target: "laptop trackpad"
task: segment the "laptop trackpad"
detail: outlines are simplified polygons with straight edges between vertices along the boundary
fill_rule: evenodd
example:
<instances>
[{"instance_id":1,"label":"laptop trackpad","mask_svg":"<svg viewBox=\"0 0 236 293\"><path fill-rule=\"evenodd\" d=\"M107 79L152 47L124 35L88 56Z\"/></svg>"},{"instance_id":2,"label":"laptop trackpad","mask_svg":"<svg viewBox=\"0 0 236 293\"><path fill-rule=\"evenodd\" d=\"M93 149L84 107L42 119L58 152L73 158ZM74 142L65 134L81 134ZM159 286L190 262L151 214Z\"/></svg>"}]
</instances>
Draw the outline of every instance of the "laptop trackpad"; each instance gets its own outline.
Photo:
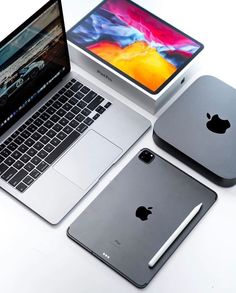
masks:
<instances>
[{"instance_id":1,"label":"laptop trackpad","mask_svg":"<svg viewBox=\"0 0 236 293\"><path fill-rule=\"evenodd\" d=\"M77 143L75 145L54 167L57 171L66 177L81 188L85 190L93 183L97 180L104 171L112 165L112 164L121 153L122 149L118 147L96 132L91 130Z\"/></svg>"}]
</instances>

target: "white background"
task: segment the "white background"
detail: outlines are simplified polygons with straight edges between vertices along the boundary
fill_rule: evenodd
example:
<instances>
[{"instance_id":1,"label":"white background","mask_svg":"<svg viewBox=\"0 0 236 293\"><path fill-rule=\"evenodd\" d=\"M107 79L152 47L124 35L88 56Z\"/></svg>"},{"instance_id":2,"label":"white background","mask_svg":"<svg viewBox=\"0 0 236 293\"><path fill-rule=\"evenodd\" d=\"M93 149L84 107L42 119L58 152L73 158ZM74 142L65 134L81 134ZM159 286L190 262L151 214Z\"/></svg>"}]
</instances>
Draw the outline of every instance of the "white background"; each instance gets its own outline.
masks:
<instances>
[{"instance_id":1,"label":"white background","mask_svg":"<svg viewBox=\"0 0 236 293\"><path fill-rule=\"evenodd\" d=\"M73 242L66 237L66 229L79 214L99 193L133 156L139 150L143 147L150 148L217 192L219 197L217 202L169 260L144 291L151 293L181 293L236 292L236 252L235 248L236 232L236 187L226 189L217 186L201 176L154 145L150 130L125 156L73 210L60 224L54 227L48 224L9 195L0 190L0 293L14 292L23 293L73 293L77 292L86 293L113 293L140 292L136 288ZM146 8L203 43L205 47L202 57L201 70L219 77L230 84L236 87L235 69L236 65L235 2L230 0L220 1L200 0L196 1L184 0L175 1L153 0L140 0L135 1ZM28 17L46 1L8 0L1 5L0 14L0 39L2 39ZM67 30L100 1L94 0L64 0L63 4ZM124 102L154 122L156 118L105 86L100 81L95 81Z\"/></svg>"}]
</instances>

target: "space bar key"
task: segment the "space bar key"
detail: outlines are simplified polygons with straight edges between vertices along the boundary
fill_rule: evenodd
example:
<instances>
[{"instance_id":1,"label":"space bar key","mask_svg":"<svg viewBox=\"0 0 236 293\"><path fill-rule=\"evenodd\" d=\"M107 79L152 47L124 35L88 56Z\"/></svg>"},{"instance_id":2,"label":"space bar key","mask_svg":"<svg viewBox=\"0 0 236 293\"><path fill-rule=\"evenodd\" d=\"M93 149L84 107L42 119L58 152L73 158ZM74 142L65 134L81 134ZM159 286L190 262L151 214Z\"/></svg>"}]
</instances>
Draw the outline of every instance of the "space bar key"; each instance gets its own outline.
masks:
<instances>
[{"instance_id":1,"label":"space bar key","mask_svg":"<svg viewBox=\"0 0 236 293\"><path fill-rule=\"evenodd\" d=\"M69 146L75 141L77 140L80 135L78 132L74 131L56 148L56 149L50 154L45 158L45 160L48 164L52 164Z\"/></svg>"}]
</instances>

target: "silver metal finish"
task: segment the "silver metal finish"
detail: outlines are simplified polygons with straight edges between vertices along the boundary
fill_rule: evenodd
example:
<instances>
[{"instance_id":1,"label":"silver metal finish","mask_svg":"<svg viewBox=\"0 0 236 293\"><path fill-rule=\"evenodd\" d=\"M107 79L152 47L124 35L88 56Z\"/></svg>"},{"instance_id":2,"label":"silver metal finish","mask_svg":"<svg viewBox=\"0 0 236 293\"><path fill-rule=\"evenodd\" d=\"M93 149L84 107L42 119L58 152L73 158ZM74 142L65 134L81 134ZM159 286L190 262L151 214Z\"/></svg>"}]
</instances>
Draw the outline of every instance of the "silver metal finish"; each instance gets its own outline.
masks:
<instances>
[{"instance_id":1,"label":"silver metal finish","mask_svg":"<svg viewBox=\"0 0 236 293\"><path fill-rule=\"evenodd\" d=\"M92 129L112 143L109 147L113 148L112 154L115 156L110 158L110 162L107 161L103 168L99 169L100 172L95 171L93 175L97 172L97 179L95 176L91 179L91 175L88 170L83 174L84 182L92 183L88 187L83 184L76 184L67 178L68 177L71 179L69 175L64 176L54 169L54 166L57 162L52 166L28 189L22 194L0 178L0 186L5 190L34 211L50 223L55 224L59 223L64 217L78 202L96 183L104 174L146 131L150 126L150 122L139 114L119 102L114 98L81 76L71 72L65 79L40 102L15 124L1 139L1 142L12 133L55 94L58 90L72 78L76 78L96 92L112 102L112 106L96 121L93 124L73 145L77 144L86 135L88 131ZM88 157L91 149L91 141L87 146L83 145L83 151L84 156ZM74 161L79 167L81 162L78 159L80 156ZM89 153L85 156L86 147ZM85 189L81 189L78 185L82 185ZM78 147L73 151L80 151ZM67 154L73 146L66 151ZM82 168L80 174L85 170ZM104 145L104 141L100 145ZM60 157L65 156L65 153ZM86 175L88 177L85 181ZM99 160L101 159L99 154Z\"/></svg>"}]
</instances>

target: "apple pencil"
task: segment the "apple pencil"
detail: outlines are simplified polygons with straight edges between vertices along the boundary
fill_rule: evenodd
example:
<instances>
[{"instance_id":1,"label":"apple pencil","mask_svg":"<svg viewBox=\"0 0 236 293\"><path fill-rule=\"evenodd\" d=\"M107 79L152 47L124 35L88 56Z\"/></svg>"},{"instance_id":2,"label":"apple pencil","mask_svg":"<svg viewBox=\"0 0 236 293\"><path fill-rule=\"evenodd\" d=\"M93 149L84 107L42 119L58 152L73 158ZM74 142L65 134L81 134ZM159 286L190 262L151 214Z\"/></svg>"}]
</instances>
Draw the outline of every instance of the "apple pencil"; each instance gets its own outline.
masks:
<instances>
[{"instance_id":1,"label":"apple pencil","mask_svg":"<svg viewBox=\"0 0 236 293\"><path fill-rule=\"evenodd\" d=\"M153 257L149 262L148 264L150 268L153 268L157 262L160 258L166 251L176 239L180 234L188 225L198 213L200 210L202 206L202 203L199 204L199 205L195 207L180 225L175 231L168 239L159 250Z\"/></svg>"}]
</instances>

